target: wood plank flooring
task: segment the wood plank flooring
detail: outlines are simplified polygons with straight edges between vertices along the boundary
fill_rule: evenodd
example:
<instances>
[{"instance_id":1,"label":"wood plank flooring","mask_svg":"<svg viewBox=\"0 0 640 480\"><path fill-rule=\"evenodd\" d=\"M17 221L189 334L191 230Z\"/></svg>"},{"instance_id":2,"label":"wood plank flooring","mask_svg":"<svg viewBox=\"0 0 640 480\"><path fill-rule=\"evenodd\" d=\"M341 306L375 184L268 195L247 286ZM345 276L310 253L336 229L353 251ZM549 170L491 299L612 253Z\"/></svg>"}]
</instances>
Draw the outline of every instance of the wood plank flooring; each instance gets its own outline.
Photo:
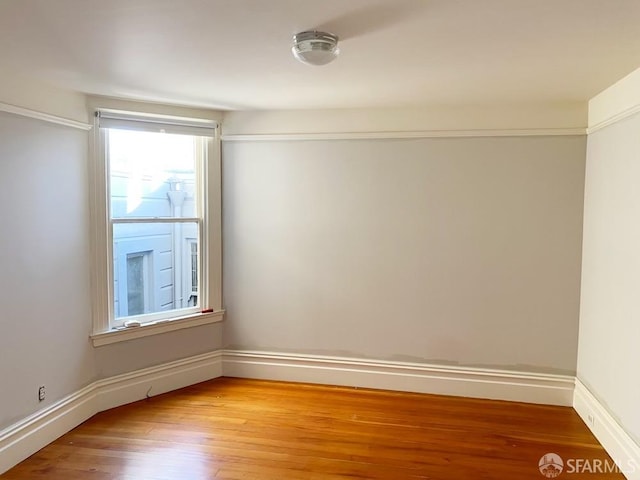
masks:
<instances>
[{"instance_id":1,"label":"wood plank flooring","mask_svg":"<svg viewBox=\"0 0 640 480\"><path fill-rule=\"evenodd\" d=\"M564 459L611 460L571 408L361 389L227 378L221 378L104 412L97 415L1 476L2 480L26 479L67 480L170 480L233 479L279 480L388 479L470 479L538 480L546 478L539 471L538 462L544 454L555 453ZM570 473L566 464L561 478L589 479L624 479L620 473Z\"/></svg>"}]
</instances>

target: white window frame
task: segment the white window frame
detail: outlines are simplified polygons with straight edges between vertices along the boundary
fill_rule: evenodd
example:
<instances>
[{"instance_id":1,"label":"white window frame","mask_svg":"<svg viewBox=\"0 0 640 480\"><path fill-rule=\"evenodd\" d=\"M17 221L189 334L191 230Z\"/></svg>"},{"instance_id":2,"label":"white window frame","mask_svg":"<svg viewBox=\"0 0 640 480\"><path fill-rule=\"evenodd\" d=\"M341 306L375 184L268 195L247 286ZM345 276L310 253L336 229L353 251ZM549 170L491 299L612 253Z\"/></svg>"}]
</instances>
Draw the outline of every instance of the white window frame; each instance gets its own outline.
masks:
<instances>
[{"instance_id":1,"label":"white window frame","mask_svg":"<svg viewBox=\"0 0 640 480\"><path fill-rule=\"evenodd\" d=\"M179 329L197 326L222 321L224 314L222 303L221 169L219 125L214 120L143 113L131 111L96 108L90 156L91 240L92 266L91 279L92 301L92 339L95 346L99 346ZM138 327L114 327L114 298L112 236L111 226L108 163L105 148L105 127L123 125L136 129L197 134L206 130L209 136L206 142L206 162L200 162L199 176L203 181L197 183L201 200L202 221L200 239L199 308L181 316L145 316L146 322Z\"/></svg>"}]
</instances>

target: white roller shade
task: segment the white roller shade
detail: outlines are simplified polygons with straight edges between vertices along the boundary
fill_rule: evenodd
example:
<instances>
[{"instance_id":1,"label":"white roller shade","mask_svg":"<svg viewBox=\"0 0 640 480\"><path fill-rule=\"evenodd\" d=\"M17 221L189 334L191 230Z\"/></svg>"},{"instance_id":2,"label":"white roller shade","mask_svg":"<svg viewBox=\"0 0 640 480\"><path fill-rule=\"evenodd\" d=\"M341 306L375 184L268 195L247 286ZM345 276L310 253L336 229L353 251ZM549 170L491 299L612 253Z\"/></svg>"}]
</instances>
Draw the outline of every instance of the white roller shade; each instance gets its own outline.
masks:
<instances>
[{"instance_id":1,"label":"white roller shade","mask_svg":"<svg viewBox=\"0 0 640 480\"><path fill-rule=\"evenodd\" d=\"M112 128L158 132L213 137L218 123L214 120L149 114L137 113L115 110L98 110L96 113L99 128Z\"/></svg>"}]
</instances>

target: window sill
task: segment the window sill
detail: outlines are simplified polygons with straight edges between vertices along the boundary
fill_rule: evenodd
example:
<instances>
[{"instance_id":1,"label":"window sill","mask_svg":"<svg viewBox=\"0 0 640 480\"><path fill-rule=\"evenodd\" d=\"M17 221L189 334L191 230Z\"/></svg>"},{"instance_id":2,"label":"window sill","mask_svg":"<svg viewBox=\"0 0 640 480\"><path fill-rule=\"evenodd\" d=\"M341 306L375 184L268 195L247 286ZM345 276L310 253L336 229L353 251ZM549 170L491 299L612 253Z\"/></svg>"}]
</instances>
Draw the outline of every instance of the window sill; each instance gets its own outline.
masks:
<instances>
[{"instance_id":1,"label":"window sill","mask_svg":"<svg viewBox=\"0 0 640 480\"><path fill-rule=\"evenodd\" d=\"M160 334L177 330L215 323L223 321L225 310L205 313L198 313L184 317L162 322L146 324L139 327L133 327L108 331L91 335L91 337L94 347L102 346L119 342Z\"/></svg>"}]
</instances>

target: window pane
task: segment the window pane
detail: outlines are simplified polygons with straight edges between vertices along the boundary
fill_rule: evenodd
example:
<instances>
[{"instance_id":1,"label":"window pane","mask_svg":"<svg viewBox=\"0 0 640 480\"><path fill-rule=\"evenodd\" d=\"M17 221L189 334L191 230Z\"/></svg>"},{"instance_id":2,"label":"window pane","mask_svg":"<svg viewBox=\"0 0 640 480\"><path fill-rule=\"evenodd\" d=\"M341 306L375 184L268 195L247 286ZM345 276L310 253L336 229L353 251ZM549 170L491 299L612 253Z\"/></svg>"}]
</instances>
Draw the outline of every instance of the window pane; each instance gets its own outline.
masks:
<instances>
[{"instance_id":1,"label":"window pane","mask_svg":"<svg viewBox=\"0 0 640 480\"><path fill-rule=\"evenodd\" d=\"M189 248L190 264L191 264L190 271L190 283L191 296L188 300L188 306L196 306L198 303L198 274L199 270L198 265L199 265L197 243L197 239L191 239L189 242L190 250Z\"/></svg>"},{"instance_id":2,"label":"window pane","mask_svg":"<svg viewBox=\"0 0 640 480\"><path fill-rule=\"evenodd\" d=\"M145 299L146 301L145 289L148 285L148 279L149 273L144 261L147 254L131 254L127 256L126 268L127 272L127 306L129 315L137 315L145 313Z\"/></svg>"},{"instance_id":3,"label":"window pane","mask_svg":"<svg viewBox=\"0 0 640 480\"><path fill-rule=\"evenodd\" d=\"M197 292L198 280L198 271L197 264L198 266L197 246L197 242L190 242L191 265L192 279L191 278L192 286L192 291Z\"/></svg>"},{"instance_id":4,"label":"window pane","mask_svg":"<svg viewBox=\"0 0 640 480\"><path fill-rule=\"evenodd\" d=\"M141 223L113 224L114 309L116 318L149 313L165 312L198 306L197 284L198 272L197 241L199 237L198 224L194 222L174 222L170 223Z\"/></svg>"},{"instance_id":5,"label":"window pane","mask_svg":"<svg viewBox=\"0 0 640 480\"><path fill-rule=\"evenodd\" d=\"M195 217L196 142L199 137L151 132L127 130L109 129L108 141L109 170L112 218L159 217Z\"/></svg>"}]
</instances>

